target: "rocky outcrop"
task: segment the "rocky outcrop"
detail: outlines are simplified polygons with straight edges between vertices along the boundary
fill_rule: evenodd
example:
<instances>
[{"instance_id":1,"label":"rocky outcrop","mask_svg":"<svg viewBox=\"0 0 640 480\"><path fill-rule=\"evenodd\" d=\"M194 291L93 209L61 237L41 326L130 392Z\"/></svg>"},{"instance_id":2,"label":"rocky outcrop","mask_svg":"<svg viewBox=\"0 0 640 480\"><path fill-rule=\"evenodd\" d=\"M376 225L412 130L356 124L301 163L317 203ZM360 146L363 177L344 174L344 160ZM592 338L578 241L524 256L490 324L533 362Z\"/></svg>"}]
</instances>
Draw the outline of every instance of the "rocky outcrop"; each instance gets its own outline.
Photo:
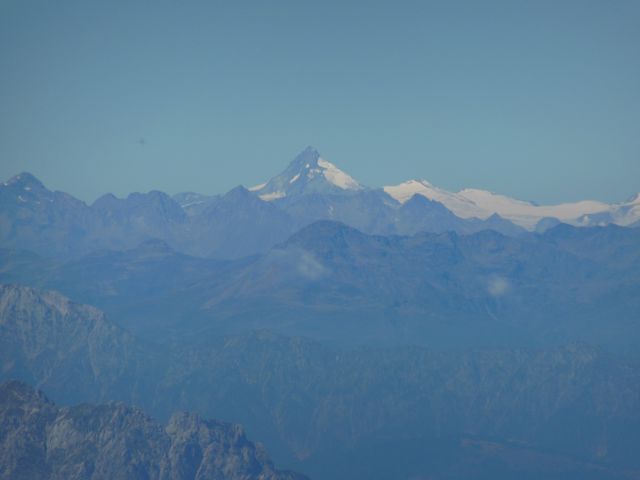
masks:
<instances>
[{"instance_id":1,"label":"rocky outcrop","mask_svg":"<svg viewBox=\"0 0 640 480\"><path fill-rule=\"evenodd\" d=\"M55 292L38 290L14 285L0 285L0 367L3 378L17 378L44 389L55 399L69 404L84 401L99 401L109 393L116 391L127 392L124 397L116 396L117 399L140 404L154 381L155 373L162 364L163 352L156 348L153 352L143 348L133 336L107 320L104 313L90 306L78 304Z\"/></svg>"},{"instance_id":2,"label":"rocky outcrop","mask_svg":"<svg viewBox=\"0 0 640 480\"><path fill-rule=\"evenodd\" d=\"M165 427L155 422L140 410L118 403L94 406L86 404L67 408L58 408L41 393L21 382L11 381L0 385L0 479L89 479L230 480L304 480L304 476L294 473L275 470L262 446L249 442L241 426L221 422L204 420L193 414L176 413Z\"/></svg>"}]
</instances>

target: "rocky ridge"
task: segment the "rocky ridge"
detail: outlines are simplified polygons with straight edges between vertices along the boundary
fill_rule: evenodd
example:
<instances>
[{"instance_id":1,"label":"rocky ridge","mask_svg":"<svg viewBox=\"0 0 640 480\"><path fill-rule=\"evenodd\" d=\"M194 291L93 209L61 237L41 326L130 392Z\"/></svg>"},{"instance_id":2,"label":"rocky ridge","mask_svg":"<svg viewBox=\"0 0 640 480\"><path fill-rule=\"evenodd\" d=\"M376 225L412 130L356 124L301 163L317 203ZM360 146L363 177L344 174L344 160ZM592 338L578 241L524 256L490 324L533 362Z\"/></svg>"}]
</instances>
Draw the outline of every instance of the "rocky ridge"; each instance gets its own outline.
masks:
<instances>
[{"instance_id":1,"label":"rocky ridge","mask_svg":"<svg viewBox=\"0 0 640 480\"><path fill-rule=\"evenodd\" d=\"M87 480L91 479L228 480L304 480L305 476L275 469L262 446L248 440L241 426L203 419L194 414L178 413L173 415L166 426L158 424L140 410L121 403L111 403L104 405L83 405L59 408L41 393L18 381L10 381L0 385L0 479L50 479Z\"/></svg>"}]
</instances>

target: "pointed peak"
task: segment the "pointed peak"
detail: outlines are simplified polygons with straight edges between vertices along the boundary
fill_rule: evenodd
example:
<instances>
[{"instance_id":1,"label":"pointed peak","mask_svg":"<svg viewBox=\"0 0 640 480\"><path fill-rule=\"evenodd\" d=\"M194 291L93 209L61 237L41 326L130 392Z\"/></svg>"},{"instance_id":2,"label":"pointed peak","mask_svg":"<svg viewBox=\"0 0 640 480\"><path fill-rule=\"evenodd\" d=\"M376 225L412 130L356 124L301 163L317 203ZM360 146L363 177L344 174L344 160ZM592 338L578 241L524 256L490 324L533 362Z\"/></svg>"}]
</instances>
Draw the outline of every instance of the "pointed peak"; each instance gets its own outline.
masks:
<instances>
[{"instance_id":1,"label":"pointed peak","mask_svg":"<svg viewBox=\"0 0 640 480\"><path fill-rule=\"evenodd\" d=\"M298 155L306 155L319 157L320 155L319 151L314 147L309 145Z\"/></svg>"},{"instance_id":2,"label":"pointed peak","mask_svg":"<svg viewBox=\"0 0 640 480\"><path fill-rule=\"evenodd\" d=\"M383 187L383 190L390 196L400 203L404 203L408 201L417 194L429 198L433 195L428 194L436 188L431 183L423 179L412 179L396 185L388 186Z\"/></svg>"},{"instance_id":3,"label":"pointed peak","mask_svg":"<svg viewBox=\"0 0 640 480\"><path fill-rule=\"evenodd\" d=\"M28 172L23 172L10 178L8 181L4 182L3 186L22 186L28 188L46 189L43 183L39 180L32 174Z\"/></svg>"},{"instance_id":4,"label":"pointed peak","mask_svg":"<svg viewBox=\"0 0 640 480\"><path fill-rule=\"evenodd\" d=\"M246 196L249 194L249 190L245 187L241 185L238 185L227 192L224 196L225 197L241 197Z\"/></svg>"},{"instance_id":5,"label":"pointed peak","mask_svg":"<svg viewBox=\"0 0 640 480\"><path fill-rule=\"evenodd\" d=\"M414 193L410 198L403 203L403 208L411 205L431 205L439 203L419 193Z\"/></svg>"},{"instance_id":6,"label":"pointed peak","mask_svg":"<svg viewBox=\"0 0 640 480\"><path fill-rule=\"evenodd\" d=\"M316 158L320 157L320 153L319 150L312 146L308 146L300 152L297 156L298 157L304 156L312 158Z\"/></svg>"},{"instance_id":7,"label":"pointed peak","mask_svg":"<svg viewBox=\"0 0 640 480\"><path fill-rule=\"evenodd\" d=\"M439 212L448 216L454 215L440 202L434 199L431 199L420 193L415 193L406 201L402 203L401 210L405 212L413 210L420 212L420 211L424 212L428 211L432 213Z\"/></svg>"},{"instance_id":8,"label":"pointed peak","mask_svg":"<svg viewBox=\"0 0 640 480\"><path fill-rule=\"evenodd\" d=\"M282 173L272 178L267 183L254 186L249 190L267 202L282 198L311 193L326 193L335 194L348 193L363 190L362 186L348 174L341 170L332 163L321 157L320 153L313 147L308 147L297 155Z\"/></svg>"},{"instance_id":9,"label":"pointed peak","mask_svg":"<svg viewBox=\"0 0 640 480\"><path fill-rule=\"evenodd\" d=\"M40 181L32 174L28 172L21 172L10 179L9 182L15 183L20 182L36 182L40 183Z\"/></svg>"},{"instance_id":10,"label":"pointed peak","mask_svg":"<svg viewBox=\"0 0 640 480\"><path fill-rule=\"evenodd\" d=\"M106 193L97 198L91 205L91 207L99 209L104 208L108 208L117 204L122 201L112 193Z\"/></svg>"},{"instance_id":11,"label":"pointed peak","mask_svg":"<svg viewBox=\"0 0 640 480\"><path fill-rule=\"evenodd\" d=\"M294 157L294 158L290 163L287 170L293 169L298 170L317 166L318 161L321 157L319 151L315 148L311 146L307 146L307 147Z\"/></svg>"}]
</instances>

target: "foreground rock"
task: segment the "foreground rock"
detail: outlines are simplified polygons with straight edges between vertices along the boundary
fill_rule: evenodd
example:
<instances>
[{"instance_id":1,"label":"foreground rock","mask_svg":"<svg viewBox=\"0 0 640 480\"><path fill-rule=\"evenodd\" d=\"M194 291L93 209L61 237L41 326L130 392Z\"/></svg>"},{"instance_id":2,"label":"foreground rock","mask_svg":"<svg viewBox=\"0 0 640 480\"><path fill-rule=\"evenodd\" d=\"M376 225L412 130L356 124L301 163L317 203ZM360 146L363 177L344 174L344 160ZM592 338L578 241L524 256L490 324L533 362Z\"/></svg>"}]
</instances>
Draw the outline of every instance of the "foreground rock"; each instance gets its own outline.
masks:
<instances>
[{"instance_id":1,"label":"foreground rock","mask_svg":"<svg viewBox=\"0 0 640 480\"><path fill-rule=\"evenodd\" d=\"M11 381L0 385L0 479L151 479L278 480L302 480L307 477L294 473L279 471L274 468L261 445L250 442L240 426L216 421L204 420L195 415L184 413L174 414L165 428L139 410L120 403L93 406L87 404L61 409L48 400L43 394L20 382Z\"/></svg>"}]
</instances>

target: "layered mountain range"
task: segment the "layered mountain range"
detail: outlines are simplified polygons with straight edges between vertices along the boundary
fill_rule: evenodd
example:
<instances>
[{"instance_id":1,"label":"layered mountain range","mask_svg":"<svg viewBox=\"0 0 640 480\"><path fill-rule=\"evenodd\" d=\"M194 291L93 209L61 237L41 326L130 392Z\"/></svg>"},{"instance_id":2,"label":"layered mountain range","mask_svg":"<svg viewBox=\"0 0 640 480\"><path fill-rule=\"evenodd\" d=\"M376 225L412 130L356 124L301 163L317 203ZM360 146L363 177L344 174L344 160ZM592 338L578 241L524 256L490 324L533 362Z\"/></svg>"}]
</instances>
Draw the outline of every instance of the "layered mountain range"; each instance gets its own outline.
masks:
<instances>
[{"instance_id":1,"label":"layered mountain range","mask_svg":"<svg viewBox=\"0 0 640 480\"><path fill-rule=\"evenodd\" d=\"M338 222L319 221L299 231L264 254L226 261L194 257L175 251L162 240L151 240L125 251L101 250L70 260L47 259L21 250L0 249L0 282L11 282L60 291L74 299L103 309L119 324L143 337L164 343L269 328L286 335L302 335L347 345L409 343L436 347L550 345L578 341L618 350L637 351L640 329L636 328L640 306L640 229L614 226L587 228L559 225L544 233L514 238L489 230L463 236L454 232L417 234L409 237L368 235Z\"/></svg>"},{"instance_id":2,"label":"layered mountain range","mask_svg":"<svg viewBox=\"0 0 640 480\"><path fill-rule=\"evenodd\" d=\"M475 189L449 193L420 180L393 187L368 188L308 148L279 175L254 188L237 187L223 195L135 193L123 199L107 194L89 205L65 193L51 191L30 174L20 174L0 186L0 381L16 379L44 391L60 408L22 383L0 386L0 476L7 478L161 478L268 479L300 477L276 470L259 447L248 441L236 423L243 424L251 437L264 442L276 463L319 479L606 479L640 479L637 446L640 442L640 258L639 197L618 206L592 202L542 207Z\"/></svg>"},{"instance_id":3,"label":"layered mountain range","mask_svg":"<svg viewBox=\"0 0 640 480\"><path fill-rule=\"evenodd\" d=\"M0 438L5 478L33 467L31 479L40 471L57 472L57 478L125 478L134 467L148 478L298 478L290 474L278 473L237 428L218 422L204 422L202 416L243 423L252 436L264 442L278 463L326 479L371 478L472 478L640 479L636 448L640 429L640 376L637 361L606 353L600 349L577 344L550 348L500 348L445 351L412 347L344 349L301 338L284 337L265 331L229 336L204 337L187 345L166 347L143 341L114 325L98 310L69 301L58 294L14 286L1 286L0 291L0 380L14 377L38 386L63 405L115 401L137 405L168 424L163 428L136 409L119 404L57 408L23 385L10 384L0 388ZM170 476L179 468L192 474ZM185 409L199 415L174 414Z\"/></svg>"},{"instance_id":4,"label":"layered mountain range","mask_svg":"<svg viewBox=\"0 0 640 480\"><path fill-rule=\"evenodd\" d=\"M489 229L511 236L523 235L528 230L544 230L560 222L581 226L614 224L634 226L640 219L640 196L618 206L596 202L583 202L554 206L539 206L479 190L464 190L455 194L437 188L424 181L411 181L394 187L374 188L365 187L325 159L315 149L307 148L295 158L284 171L264 184L249 188L239 186L223 195L211 196L194 193L181 193L171 197L163 192L135 193L120 199L108 193L89 205L68 194L50 191L32 175L23 172L0 185L0 246L27 249L43 255L71 257L102 248L132 248L143 241L153 238L162 239L176 250L193 255L220 258L236 258L266 251L301 228L319 220L339 221L369 234L390 235L410 235L421 232L439 233L449 231L467 234Z\"/></svg>"}]
</instances>

